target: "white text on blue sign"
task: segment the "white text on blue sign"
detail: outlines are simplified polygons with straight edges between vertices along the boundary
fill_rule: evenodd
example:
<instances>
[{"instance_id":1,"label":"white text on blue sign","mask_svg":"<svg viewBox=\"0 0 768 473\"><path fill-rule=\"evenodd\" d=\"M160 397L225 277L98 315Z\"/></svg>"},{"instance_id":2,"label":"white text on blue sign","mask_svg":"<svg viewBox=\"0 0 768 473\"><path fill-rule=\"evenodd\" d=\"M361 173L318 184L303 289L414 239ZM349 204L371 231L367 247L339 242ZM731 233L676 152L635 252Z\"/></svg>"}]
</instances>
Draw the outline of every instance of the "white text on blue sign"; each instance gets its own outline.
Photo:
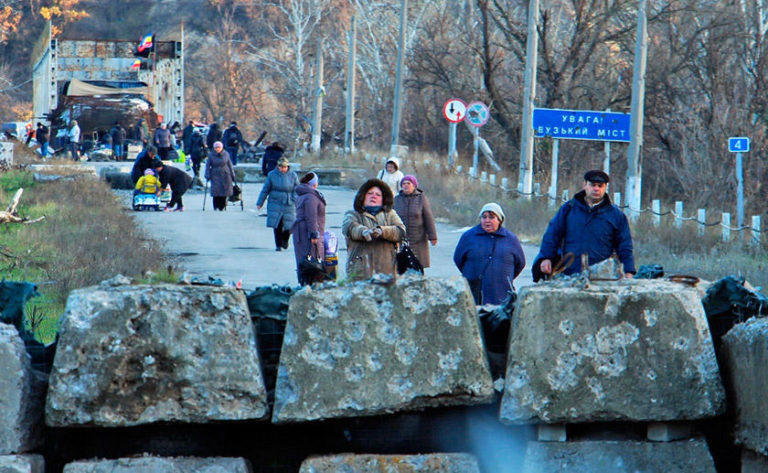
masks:
<instances>
[{"instance_id":1,"label":"white text on blue sign","mask_svg":"<svg viewBox=\"0 0 768 473\"><path fill-rule=\"evenodd\" d=\"M549 137L563 139L571 139L626 142L630 142L630 114L594 111L586 111L538 108L534 110L533 126L536 137Z\"/></svg>"}]
</instances>

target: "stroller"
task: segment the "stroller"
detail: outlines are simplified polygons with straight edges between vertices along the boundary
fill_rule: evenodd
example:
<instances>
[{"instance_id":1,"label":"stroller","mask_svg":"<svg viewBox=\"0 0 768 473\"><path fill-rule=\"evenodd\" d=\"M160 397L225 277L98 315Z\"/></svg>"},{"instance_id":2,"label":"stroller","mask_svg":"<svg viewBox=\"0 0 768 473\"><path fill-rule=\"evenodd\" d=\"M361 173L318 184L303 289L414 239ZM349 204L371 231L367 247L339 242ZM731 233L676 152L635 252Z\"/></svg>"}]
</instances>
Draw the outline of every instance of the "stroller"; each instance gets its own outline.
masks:
<instances>
[{"instance_id":1,"label":"stroller","mask_svg":"<svg viewBox=\"0 0 768 473\"><path fill-rule=\"evenodd\" d=\"M134 211L150 210L161 211L161 199L155 194L135 193L133 197L132 207Z\"/></svg>"}]
</instances>

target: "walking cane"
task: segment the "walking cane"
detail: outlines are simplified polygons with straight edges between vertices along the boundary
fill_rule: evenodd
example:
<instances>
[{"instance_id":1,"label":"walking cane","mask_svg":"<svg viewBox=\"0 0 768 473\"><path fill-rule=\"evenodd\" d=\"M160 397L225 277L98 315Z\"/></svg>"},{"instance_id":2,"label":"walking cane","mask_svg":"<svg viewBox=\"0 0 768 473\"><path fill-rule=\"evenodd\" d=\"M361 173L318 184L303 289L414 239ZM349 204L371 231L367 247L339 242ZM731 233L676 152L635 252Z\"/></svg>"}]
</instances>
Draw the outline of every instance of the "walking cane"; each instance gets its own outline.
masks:
<instances>
[{"instance_id":1,"label":"walking cane","mask_svg":"<svg viewBox=\"0 0 768 473\"><path fill-rule=\"evenodd\" d=\"M208 182L210 181L206 180L204 188L204 195L202 211L205 211L205 206L207 194Z\"/></svg>"}]
</instances>

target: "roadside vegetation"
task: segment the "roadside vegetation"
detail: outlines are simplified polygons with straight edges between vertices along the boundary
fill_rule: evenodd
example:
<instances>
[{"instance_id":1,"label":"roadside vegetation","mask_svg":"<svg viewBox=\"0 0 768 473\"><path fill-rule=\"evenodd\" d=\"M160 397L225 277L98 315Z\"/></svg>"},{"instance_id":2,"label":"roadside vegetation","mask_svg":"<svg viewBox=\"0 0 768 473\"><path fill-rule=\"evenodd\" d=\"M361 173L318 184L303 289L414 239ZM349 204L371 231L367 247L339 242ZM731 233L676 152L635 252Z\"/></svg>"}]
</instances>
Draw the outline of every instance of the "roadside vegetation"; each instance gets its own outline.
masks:
<instances>
[{"instance_id":1,"label":"roadside vegetation","mask_svg":"<svg viewBox=\"0 0 768 473\"><path fill-rule=\"evenodd\" d=\"M675 228L673 216L663 216L659 227L655 226L650 215L646 213L631 225L637 266L645 264L661 264L666 274L683 274L696 276L708 280L716 280L728 275L741 275L753 285L768 289L768 235L763 235L762 244L756 247L747 244L751 235L733 233L730 242L722 242L722 230L720 226L707 227L705 234L700 236L697 223L684 222L681 228ZM410 154L402 163L401 170L406 174L417 175L420 187L428 197L435 216L439 220L461 226L470 226L478 223L477 212L485 202L495 201L502 205L507 218L505 224L524 241L538 245L550 219L554 216L556 209L548 207L548 197L544 196L526 199L468 178L466 174L461 176L445 167L435 167L435 163L443 163L443 157L419 152ZM315 167L355 167L364 170L346 181L346 185L356 189L366 178L375 177L384 166L381 158L387 154L380 151L358 152L351 156L327 153L321 157L306 154L301 160L303 169L309 170ZM378 156L378 162L364 160L366 154ZM571 195L580 189L573 187L569 190ZM424 160L429 160L431 164L424 166ZM515 187L517 183L510 183L509 187ZM672 207L662 204L663 209Z\"/></svg>"},{"instance_id":2,"label":"roadside vegetation","mask_svg":"<svg viewBox=\"0 0 768 473\"><path fill-rule=\"evenodd\" d=\"M32 224L0 224L0 275L7 280L32 282L38 285L40 296L32 298L26 306L27 319L36 321L36 337L45 343L52 340L58 327L57 323L71 290L95 284L105 279L121 274L147 282L178 279L158 243L145 237L128 212L124 211L117 198L103 182L87 177L47 182L35 182L32 173L21 169L17 168L0 173L0 206L5 207L19 188L25 188L17 212L22 217L33 218L45 215L45 220ZM17 155L16 162L25 158Z\"/></svg>"}]
</instances>

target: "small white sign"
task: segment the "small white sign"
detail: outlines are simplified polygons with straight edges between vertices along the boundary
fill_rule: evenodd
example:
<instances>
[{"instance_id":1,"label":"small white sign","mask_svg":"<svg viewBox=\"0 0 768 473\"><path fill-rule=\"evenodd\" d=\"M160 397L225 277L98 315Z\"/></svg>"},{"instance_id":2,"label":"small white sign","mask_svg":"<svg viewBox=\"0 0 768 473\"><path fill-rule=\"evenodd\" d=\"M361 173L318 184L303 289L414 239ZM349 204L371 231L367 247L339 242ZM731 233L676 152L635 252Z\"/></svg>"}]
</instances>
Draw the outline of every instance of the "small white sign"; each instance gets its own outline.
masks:
<instances>
[{"instance_id":1,"label":"small white sign","mask_svg":"<svg viewBox=\"0 0 768 473\"><path fill-rule=\"evenodd\" d=\"M463 100L459 99L449 99L445 104L443 108L443 115L449 122L454 123L458 123L465 119L467 111L467 104Z\"/></svg>"}]
</instances>

